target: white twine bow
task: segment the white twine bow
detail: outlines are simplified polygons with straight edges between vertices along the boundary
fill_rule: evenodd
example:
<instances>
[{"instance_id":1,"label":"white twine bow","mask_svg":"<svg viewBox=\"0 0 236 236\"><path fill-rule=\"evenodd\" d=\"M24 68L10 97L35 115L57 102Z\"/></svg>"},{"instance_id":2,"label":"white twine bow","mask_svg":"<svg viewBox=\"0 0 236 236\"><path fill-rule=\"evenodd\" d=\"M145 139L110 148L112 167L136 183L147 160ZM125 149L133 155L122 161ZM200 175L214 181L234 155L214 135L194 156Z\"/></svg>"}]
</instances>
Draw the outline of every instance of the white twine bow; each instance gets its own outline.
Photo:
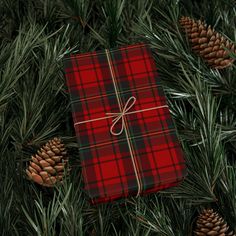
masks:
<instances>
[{"instance_id":1,"label":"white twine bow","mask_svg":"<svg viewBox=\"0 0 236 236\"><path fill-rule=\"evenodd\" d=\"M111 135L112 134L117 136L119 135L123 132L124 128L124 121L125 123L124 117L128 111L132 108L136 101L136 98L133 96L131 96L127 101L122 111L118 113L106 113L106 115L109 115L116 116L112 121L113 124L112 125L110 128ZM121 128L119 132L114 131L114 129L115 125L121 120Z\"/></svg>"}]
</instances>

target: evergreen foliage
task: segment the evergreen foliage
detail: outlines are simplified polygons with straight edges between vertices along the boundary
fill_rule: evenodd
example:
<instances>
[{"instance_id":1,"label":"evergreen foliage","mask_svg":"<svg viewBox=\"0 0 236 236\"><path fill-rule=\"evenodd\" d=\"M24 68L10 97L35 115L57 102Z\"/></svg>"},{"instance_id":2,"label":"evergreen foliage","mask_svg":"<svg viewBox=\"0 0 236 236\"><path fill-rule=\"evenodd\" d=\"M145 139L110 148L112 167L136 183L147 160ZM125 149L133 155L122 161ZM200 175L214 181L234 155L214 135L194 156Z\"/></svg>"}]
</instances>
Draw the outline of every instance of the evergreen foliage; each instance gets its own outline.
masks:
<instances>
[{"instance_id":1,"label":"evergreen foliage","mask_svg":"<svg viewBox=\"0 0 236 236\"><path fill-rule=\"evenodd\" d=\"M186 36L182 33L178 21L183 15L198 19L204 19L218 31L234 43L236 42L236 4L234 0L149 0L54 0L0 0L0 156L0 236L21 235L33 235L44 236L109 235L122 236L141 235L180 236L191 235L198 213L204 208L212 208L218 211L232 229L236 232L236 65L222 70L210 69L203 60L193 53ZM153 50L160 76L184 151L188 166L188 176L180 186L147 196L138 198L132 198L110 204L91 206L81 188L81 180L78 149L71 116L69 98L62 70L62 58L68 52L84 52L134 43L141 41L149 43ZM25 169L29 160L39 147L55 136L60 136L67 147L72 168L70 177L64 184L53 189L47 189L31 182L26 178Z\"/></svg>"}]
</instances>

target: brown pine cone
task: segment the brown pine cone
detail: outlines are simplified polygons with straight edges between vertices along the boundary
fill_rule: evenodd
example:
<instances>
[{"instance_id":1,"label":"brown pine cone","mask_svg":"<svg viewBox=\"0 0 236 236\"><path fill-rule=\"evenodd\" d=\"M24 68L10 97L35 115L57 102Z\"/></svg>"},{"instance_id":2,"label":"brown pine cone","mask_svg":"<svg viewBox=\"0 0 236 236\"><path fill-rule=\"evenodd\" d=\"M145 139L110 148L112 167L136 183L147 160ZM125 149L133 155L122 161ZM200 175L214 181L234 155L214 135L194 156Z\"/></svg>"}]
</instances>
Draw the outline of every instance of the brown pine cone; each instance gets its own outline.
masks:
<instances>
[{"instance_id":1,"label":"brown pine cone","mask_svg":"<svg viewBox=\"0 0 236 236\"><path fill-rule=\"evenodd\" d=\"M231 65L235 60L229 56L229 52L236 53L235 45L223 36L218 33L213 29L200 20L196 21L188 17L183 17L179 20L180 24L184 30L188 37L190 42L191 42L193 51L200 55L203 59L211 68L222 69Z\"/></svg>"},{"instance_id":2,"label":"brown pine cone","mask_svg":"<svg viewBox=\"0 0 236 236\"><path fill-rule=\"evenodd\" d=\"M227 223L225 223L224 219L217 214L213 209L204 209L200 215L199 215L197 220L196 225L194 232L194 236L234 236L236 235L232 232L234 231L229 232L229 226L227 226Z\"/></svg>"},{"instance_id":3,"label":"brown pine cone","mask_svg":"<svg viewBox=\"0 0 236 236\"><path fill-rule=\"evenodd\" d=\"M64 145L61 140L62 139L57 138L53 138L55 139L50 140L33 156L26 171L27 174L30 179L39 184L48 187L53 187L57 182L61 182L64 175L64 173L68 160L66 151Z\"/></svg>"}]
</instances>

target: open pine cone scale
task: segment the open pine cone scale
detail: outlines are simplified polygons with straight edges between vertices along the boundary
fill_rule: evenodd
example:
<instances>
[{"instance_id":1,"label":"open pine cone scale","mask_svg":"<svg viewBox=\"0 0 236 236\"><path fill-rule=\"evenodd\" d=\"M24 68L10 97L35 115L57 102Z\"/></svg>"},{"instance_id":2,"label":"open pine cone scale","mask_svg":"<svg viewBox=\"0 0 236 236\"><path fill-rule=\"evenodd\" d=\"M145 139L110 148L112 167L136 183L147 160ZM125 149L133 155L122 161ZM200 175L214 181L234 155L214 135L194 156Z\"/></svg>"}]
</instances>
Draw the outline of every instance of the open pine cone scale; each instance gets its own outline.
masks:
<instances>
[{"instance_id":1,"label":"open pine cone scale","mask_svg":"<svg viewBox=\"0 0 236 236\"><path fill-rule=\"evenodd\" d=\"M231 65L235 60L229 56L231 52L236 54L235 45L223 36L218 33L213 29L200 20L196 21L188 17L182 17L180 20L180 25L184 30L188 37L191 43L192 49L202 57L210 67L218 69L222 69Z\"/></svg>"},{"instance_id":2,"label":"open pine cone scale","mask_svg":"<svg viewBox=\"0 0 236 236\"><path fill-rule=\"evenodd\" d=\"M57 182L61 182L64 176L64 173L68 163L67 153L65 149L64 145L59 138L54 138L48 142L33 156L32 157L29 165L26 171L27 174L30 179L39 184L48 187L53 187Z\"/></svg>"},{"instance_id":3,"label":"open pine cone scale","mask_svg":"<svg viewBox=\"0 0 236 236\"><path fill-rule=\"evenodd\" d=\"M199 215L197 220L196 225L194 232L194 236L235 236L235 235L232 230L230 233L229 231L229 227L222 217L216 212L212 209L204 209L200 215Z\"/></svg>"}]
</instances>

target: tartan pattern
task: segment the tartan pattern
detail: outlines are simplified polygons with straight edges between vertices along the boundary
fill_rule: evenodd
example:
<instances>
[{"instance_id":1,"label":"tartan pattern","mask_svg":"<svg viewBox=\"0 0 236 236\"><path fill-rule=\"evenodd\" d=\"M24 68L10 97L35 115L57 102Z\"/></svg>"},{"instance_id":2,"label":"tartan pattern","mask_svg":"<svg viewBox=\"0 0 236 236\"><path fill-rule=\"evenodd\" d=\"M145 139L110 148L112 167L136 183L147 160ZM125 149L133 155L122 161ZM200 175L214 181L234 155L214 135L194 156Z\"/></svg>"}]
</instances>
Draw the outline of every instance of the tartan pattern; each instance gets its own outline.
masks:
<instances>
[{"instance_id":1,"label":"tartan pattern","mask_svg":"<svg viewBox=\"0 0 236 236\"><path fill-rule=\"evenodd\" d=\"M85 122L75 125L75 129L79 145L84 185L92 203L98 203L110 201L123 197L136 195L138 187L127 139L130 141L142 187L142 194L155 192L165 188L177 185L184 177L186 173L186 167L182 152L170 114L152 55L150 48L144 44L137 44L110 50L109 52L122 108L124 107L127 100L132 96L136 97L136 102L130 110L136 112L124 116L124 122L128 133L123 132L119 136L111 135L110 130L112 123L112 118L107 118L106 113L120 113L117 96L112 78L107 56L104 50L69 56L64 59L64 69L71 100L74 123ZM140 112L139 111L165 105L165 107ZM114 129L120 129L121 122L118 122Z\"/></svg>"}]
</instances>

